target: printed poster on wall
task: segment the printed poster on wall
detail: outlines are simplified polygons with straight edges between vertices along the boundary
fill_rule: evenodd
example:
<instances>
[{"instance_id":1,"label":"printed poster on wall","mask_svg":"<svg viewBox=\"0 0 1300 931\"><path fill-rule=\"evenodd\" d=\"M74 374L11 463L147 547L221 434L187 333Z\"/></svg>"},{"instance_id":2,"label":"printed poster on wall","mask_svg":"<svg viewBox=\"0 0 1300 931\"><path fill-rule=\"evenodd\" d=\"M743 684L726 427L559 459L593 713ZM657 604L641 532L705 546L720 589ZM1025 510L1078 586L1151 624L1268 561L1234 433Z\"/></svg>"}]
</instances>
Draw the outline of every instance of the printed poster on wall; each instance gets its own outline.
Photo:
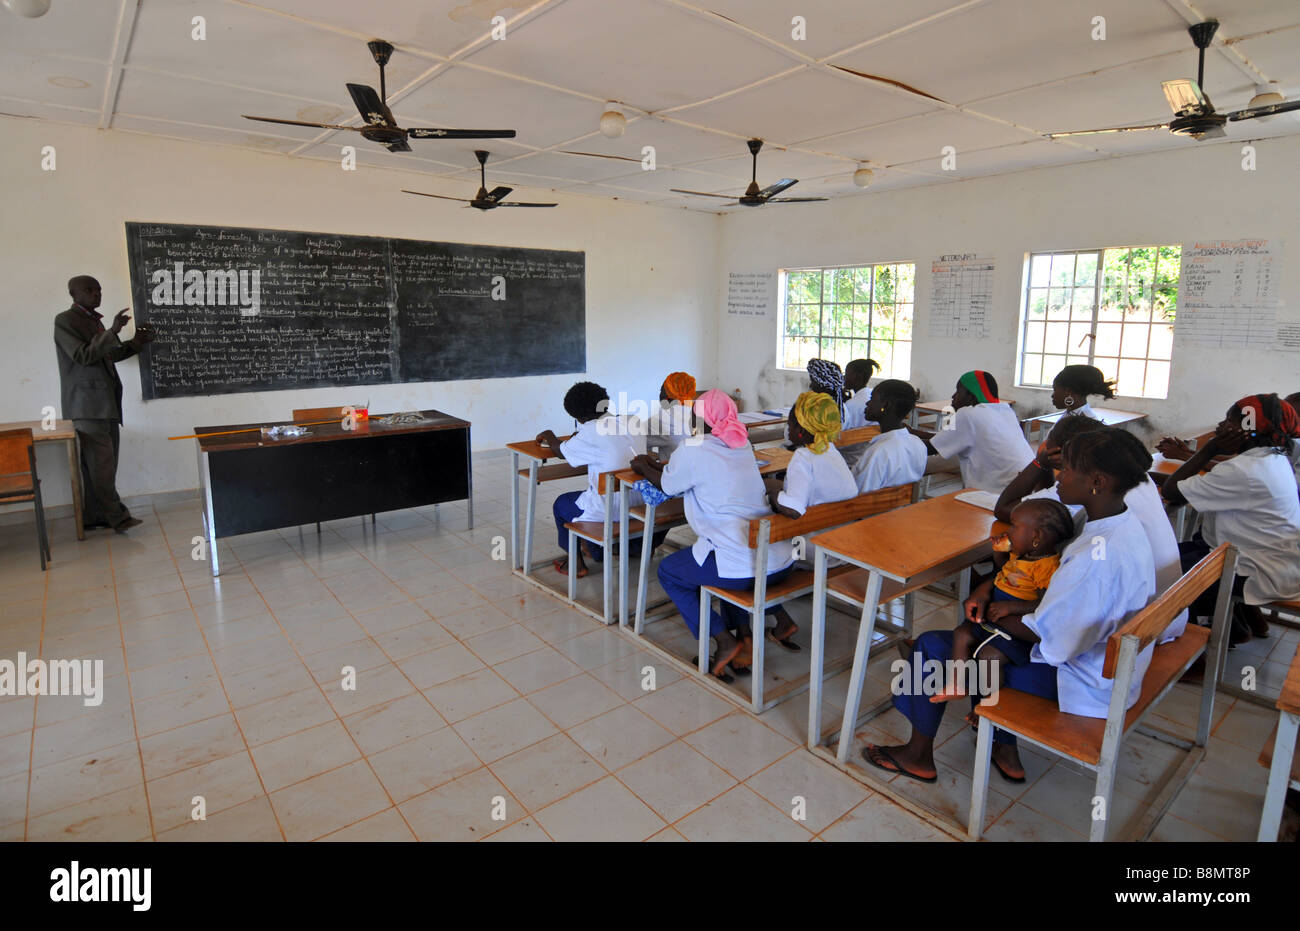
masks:
<instances>
[{"instance_id":1,"label":"printed poster on wall","mask_svg":"<svg viewBox=\"0 0 1300 931\"><path fill-rule=\"evenodd\" d=\"M728 280L727 311L729 316L763 319L772 318L775 299L775 272L741 272L731 271Z\"/></svg>"}]
</instances>

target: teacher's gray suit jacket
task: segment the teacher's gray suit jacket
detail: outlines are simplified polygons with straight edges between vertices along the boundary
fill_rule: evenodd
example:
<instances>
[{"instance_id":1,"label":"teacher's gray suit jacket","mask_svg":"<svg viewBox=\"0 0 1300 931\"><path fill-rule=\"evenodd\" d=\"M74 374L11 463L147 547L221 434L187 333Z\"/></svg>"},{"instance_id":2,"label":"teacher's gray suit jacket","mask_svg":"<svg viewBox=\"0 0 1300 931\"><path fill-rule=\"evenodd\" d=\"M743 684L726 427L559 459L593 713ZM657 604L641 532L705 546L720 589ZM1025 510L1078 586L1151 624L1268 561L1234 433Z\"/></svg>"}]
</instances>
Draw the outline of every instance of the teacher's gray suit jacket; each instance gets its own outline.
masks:
<instances>
[{"instance_id":1,"label":"teacher's gray suit jacket","mask_svg":"<svg viewBox=\"0 0 1300 931\"><path fill-rule=\"evenodd\" d=\"M71 420L92 419L122 422L122 383L115 369L115 363L136 354L140 349L134 338L125 342L106 328L100 333L97 321L75 306L57 315L55 320L54 335L60 377L62 418Z\"/></svg>"}]
</instances>

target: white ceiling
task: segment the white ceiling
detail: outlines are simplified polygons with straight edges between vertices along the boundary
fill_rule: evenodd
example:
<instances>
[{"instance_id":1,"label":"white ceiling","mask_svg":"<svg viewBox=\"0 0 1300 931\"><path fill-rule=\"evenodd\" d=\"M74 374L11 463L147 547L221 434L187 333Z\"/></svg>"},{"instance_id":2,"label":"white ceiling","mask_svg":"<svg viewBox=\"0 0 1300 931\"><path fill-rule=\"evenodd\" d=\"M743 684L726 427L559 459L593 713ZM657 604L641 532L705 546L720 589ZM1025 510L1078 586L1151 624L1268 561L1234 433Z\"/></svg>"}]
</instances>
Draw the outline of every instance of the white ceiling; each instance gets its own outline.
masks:
<instances>
[{"instance_id":1,"label":"white ceiling","mask_svg":"<svg viewBox=\"0 0 1300 931\"><path fill-rule=\"evenodd\" d=\"M1167 120L1160 81L1196 75L1188 23L1215 16L1222 24L1206 63L1205 90L1221 111L1244 107L1258 83L1274 81L1289 100L1300 96L1300 4L1293 0L855 0L272 0L55 0L47 16L29 21L0 10L0 114L70 122L305 158L338 160L340 145L355 144L362 166L394 166L443 178L436 190L473 192L475 147L491 149L488 181L717 212L722 201L672 194L673 187L739 195L751 173L744 140L756 135L769 143L759 159L759 182L801 178L789 195L847 196L1128 154L1211 144L1157 132L1044 141L1045 132ZM461 141L412 140L413 153L395 155L350 133L254 123L241 113L357 125L359 119L343 84L379 82L364 41L379 36L397 47L387 73L390 104L401 125L517 129L515 140ZM1300 113L1229 125L1229 143L1300 133ZM603 102L620 100L630 121L623 137L610 141L596 131ZM635 162L562 154L563 148L640 159L646 145L655 146L657 171L645 171ZM861 161L877 171L868 191L854 187L849 177ZM490 20L498 14L508 21L505 40L492 40ZM192 16L206 17L206 41L191 40ZM957 170L941 170L941 148L957 150ZM1095 16L1105 16L1106 40L1093 40ZM795 14L805 20L806 39L791 38ZM920 95L851 71L909 85Z\"/></svg>"}]
</instances>

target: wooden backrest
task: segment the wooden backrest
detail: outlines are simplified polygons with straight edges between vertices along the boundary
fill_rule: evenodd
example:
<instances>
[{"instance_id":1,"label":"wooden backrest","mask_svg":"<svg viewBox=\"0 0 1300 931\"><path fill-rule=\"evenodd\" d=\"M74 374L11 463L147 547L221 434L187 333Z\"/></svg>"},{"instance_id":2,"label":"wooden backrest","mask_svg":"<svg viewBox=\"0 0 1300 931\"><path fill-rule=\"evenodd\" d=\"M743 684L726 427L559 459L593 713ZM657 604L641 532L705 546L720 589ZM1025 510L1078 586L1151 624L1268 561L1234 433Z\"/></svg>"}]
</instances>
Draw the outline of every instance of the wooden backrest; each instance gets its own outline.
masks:
<instances>
[{"instance_id":1,"label":"wooden backrest","mask_svg":"<svg viewBox=\"0 0 1300 931\"><path fill-rule=\"evenodd\" d=\"M33 445L33 435L30 428L19 428L0 432L0 475L30 474L32 470L32 460L29 452Z\"/></svg>"},{"instance_id":2,"label":"wooden backrest","mask_svg":"<svg viewBox=\"0 0 1300 931\"><path fill-rule=\"evenodd\" d=\"M847 447L867 442L880 434L879 425L872 425L842 431L834 443L838 447Z\"/></svg>"},{"instance_id":3,"label":"wooden backrest","mask_svg":"<svg viewBox=\"0 0 1300 931\"><path fill-rule=\"evenodd\" d=\"M292 420L297 423L330 420L337 420L341 421L344 415L342 406L327 407L300 409L293 409Z\"/></svg>"},{"instance_id":4,"label":"wooden backrest","mask_svg":"<svg viewBox=\"0 0 1300 931\"><path fill-rule=\"evenodd\" d=\"M1139 642L1138 653L1159 638L1174 619L1209 587L1220 581L1230 544L1223 543L1201 560L1163 593L1157 597L1108 638L1103 674L1108 679L1114 679L1122 639L1127 636L1136 637Z\"/></svg>"},{"instance_id":5,"label":"wooden backrest","mask_svg":"<svg viewBox=\"0 0 1300 931\"><path fill-rule=\"evenodd\" d=\"M849 523L912 503L916 483L910 483L869 492L848 500L819 505L809 508L800 518L791 518L776 514L753 519L749 523L749 547L756 548L762 523L766 521L770 523L770 542L785 540Z\"/></svg>"}]
</instances>

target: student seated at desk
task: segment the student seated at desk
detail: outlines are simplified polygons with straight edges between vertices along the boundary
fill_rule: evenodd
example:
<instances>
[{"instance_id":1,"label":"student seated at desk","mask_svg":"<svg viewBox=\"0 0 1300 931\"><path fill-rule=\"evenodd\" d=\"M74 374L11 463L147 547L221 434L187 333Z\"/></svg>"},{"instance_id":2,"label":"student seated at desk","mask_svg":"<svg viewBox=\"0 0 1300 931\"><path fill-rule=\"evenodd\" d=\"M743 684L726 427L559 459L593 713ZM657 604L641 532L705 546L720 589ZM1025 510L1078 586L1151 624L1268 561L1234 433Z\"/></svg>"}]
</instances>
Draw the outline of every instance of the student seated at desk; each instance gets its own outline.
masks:
<instances>
[{"instance_id":1,"label":"student seated at desk","mask_svg":"<svg viewBox=\"0 0 1300 931\"><path fill-rule=\"evenodd\" d=\"M1300 599L1300 509L1290 457L1300 430L1300 416L1293 407L1272 394L1246 396L1230 407L1210 440L1163 483L1162 494L1172 504L1189 504L1202 514L1202 528L1193 540L1180 544L1184 568L1188 568L1222 542L1230 542L1238 548L1239 555L1233 593L1243 597L1247 606ZM1267 625L1255 606L1234 616L1231 643L1267 634ZM1212 616L1218 588L1216 583L1192 605L1193 615ZM1232 456L1204 475L1198 474L1220 453Z\"/></svg>"},{"instance_id":2,"label":"student seated at desk","mask_svg":"<svg viewBox=\"0 0 1300 931\"><path fill-rule=\"evenodd\" d=\"M725 602L720 605L726 620L714 612L702 630L699 614L700 588L706 585L741 590L754 586L754 551L748 545L749 520L771 514L762 477L745 426L738 420L735 403L724 393L713 388L695 400L692 419L703 424L703 433L679 447L665 466L643 455L633 460L633 468L666 494L683 496L687 522L698 538L693 546L667 555L659 565L657 577L694 636L713 636L717 647L709 671L729 682L725 667L746 671L752 662L752 637L747 613ZM767 568L769 584L778 582L788 574L793 563L792 543L781 540L770 545Z\"/></svg>"},{"instance_id":3,"label":"student seated at desk","mask_svg":"<svg viewBox=\"0 0 1300 931\"><path fill-rule=\"evenodd\" d=\"M599 474L628 467L633 457L645 452L645 426L632 418L609 413L609 393L594 382L584 381L573 385L564 396L564 408L579 424L577 431L567 440L560 442L552 430L546 430L536 436L536 442L575 467L588 467L588 481L586 490L563 493L554 502L553 513L557 529L557 542L563 552L568 552L569 532L564 524L579 521L603 522L605 518L605 500L599 489ZM579 579L588 573L583 553L597 561L604 559L600 547L587 549L586 541L579 541L576 572ZM563 575L569 571L568 556L553 561L554 568ZM628 491L629 506L641 504L640 494ZM639 553L639 540L632 543L629 553Z\"/></svg>"},{"instance_id":4,"label":"student seated at desk","mask_svg":"<svg viewBox=\"0 0 1300 931\"><path fill-rule=\"evenodd\" d=\"M1115 398L1114 381L1106 379L1101 370L1091 365L1076 364L1066 366L1057 374L1052 385L1052 403L1056 409L1065 411L1067 415L1081 415L1092 418L1098 417L1088 403L1089 396L1099 395L1108 400Z\"/></svg>"},{"instance_id":5,"label":"student seated at desk","mask_svg":"<svg viewBox=\"0 0 1300 931\"><path fill-rule=\"evenodd\" d=\"M667 460L675 449L691 435L690 408L694 401L696 392L696 379L686 372L674 372L669 375L662 384L659 396L660 408L650 419L646 446L651 450L658 449L658 459Z\"/></svg>"},{"instance_id":6,"label":"student seated at desk","mask_svg":"<svg viewBox=\"0 0 1300 931\"><path fill-rule=\"evenodd\" d=\"M795 451L786 470L784 481L770 477L765 482L772 511L794 519L804 515L809 507L851 499L858 495L856 481L840 453L833 443L840 433L840 418L836 405L830 396L822 393L806 392L799 396L789 414L788 429ZM799 652L802 648L791 640L799 628L785 609L778 606L773 613L777 620L776 627L766 633L769 638L789 650Z\"/></svg>"},{"instance_id":7,"label":"student seated at desk","mask_svg":"<svg viewBox=\"0 0 1300 931\"><path fill-rule=\"evenodd\" d=\"M974 370L960 376L951 403L954 411L942 429L934 433L907 428L925 442L929 453L946 458L957 457L964 486L999 493L1034 457L1013 409L999 401L997 382L989 372Z\"/></svg>"},{"instance_id":8,"label":"student seated at desk","mask_svg":"<svg viewBox=\"0 0 1300 931\"><path fill-rule=\"evenodd\" d=\"M842 429L847 430L862 428L873 423L866 415L866 408L873 391L868 387L870 378L881 368L880 364L868 358L852 359L844 368L844 387L851 395L844 403L842 418ZM864 443L846 447L840 447L840 452L852 470L866 448Z\"/></svg>"},{"instance_id":9,"label":"student seated at desk","mask_svg":"<svg viewBox=\"0 0 1300 931\"><path fill-rule=\"evenodd\" d=\"M1300 442L1293 443L1293 449L1290 458L1296 477L1298 486L1300 486ZM1300 391L1286 397L1285 401L1296 411L1300 413Z\"/></svg>"},{"instance_id":10,"label":"student seated at desk","mask_svg":"<svg viewBox=\"0 0 1300 931\"><path fill-rule=\"evenodd\" d=\"M863 452L853 469L858 492L863 493L918 481L923 477L927 460L926 443L906 430L906 423L919 396L917 390L907 382L889 378L876 386L866 410L867 416L880 426L881 433L863 445Z\"/></svg>"},{"instance_id":11,"label":"student seated at desk","mask_svg":"<svg viewBox=\"0 0 1300 931\"><path fill-rule=\"evenodd\" d=\"M1015 637L1033 643L1027 663L1001 663L1008 687L1058 702L1061 712L1095 718L1106 718L1113 681L1102 677L1108 637L1148 603L1155 595L1155 568L1143 528L1125 505L1124 495L1144 478L1152 457L1136 438L1122 430L1108 429L1074 437L1064 447L1058 483L1060 502L1083 506L1088 518L1083 530L1063 550L1060 562L1035 612L1019 618L1009 614L1001 623ZM948 702L932 703L927 694L911 694L915 663L928 676L935 660L943 670L953 655L953 631L931 631L920 635L905 669L896 676L893 703L912 724L909 742L895 746L867 745L861 752L868 765L928 783L938 781L932 749ZM992 764L1011 783L1026 781L1013 734L995 730ZM1126 707L1136 703L1154 647L1149 645L1139 656ZM1104 548L1107 559L1094 558Z\"/></svg>"},{"instance_id":12,"label":"student seated at desk","mask_svg":"<svg viewBox=\"0 0 1300 931\"><path fill-rule=\"evenodd\" d=\"M1058 500L1055 473L1060 467L1061 448L1075 436L1097 431L1121 429L1107 426L1092 418L1074 416L1061 419L1054 425L1037 457L1002 491L994 510L995 516L1002 521L1008 521L1014 508L1019 502L1043 498ZM1183 571L1178 542L1157 486L1149 476L1125 493L1125 504L1141 525L1148 539L1156 569L1156 594L1162 594L1181 577ZM1189 615L1184 611L1167 628L1161 642L1168 642L1182 634ZM1080 529L1087 515L1078 505L1068 507Z\"/></svg>"}]
</instances>

